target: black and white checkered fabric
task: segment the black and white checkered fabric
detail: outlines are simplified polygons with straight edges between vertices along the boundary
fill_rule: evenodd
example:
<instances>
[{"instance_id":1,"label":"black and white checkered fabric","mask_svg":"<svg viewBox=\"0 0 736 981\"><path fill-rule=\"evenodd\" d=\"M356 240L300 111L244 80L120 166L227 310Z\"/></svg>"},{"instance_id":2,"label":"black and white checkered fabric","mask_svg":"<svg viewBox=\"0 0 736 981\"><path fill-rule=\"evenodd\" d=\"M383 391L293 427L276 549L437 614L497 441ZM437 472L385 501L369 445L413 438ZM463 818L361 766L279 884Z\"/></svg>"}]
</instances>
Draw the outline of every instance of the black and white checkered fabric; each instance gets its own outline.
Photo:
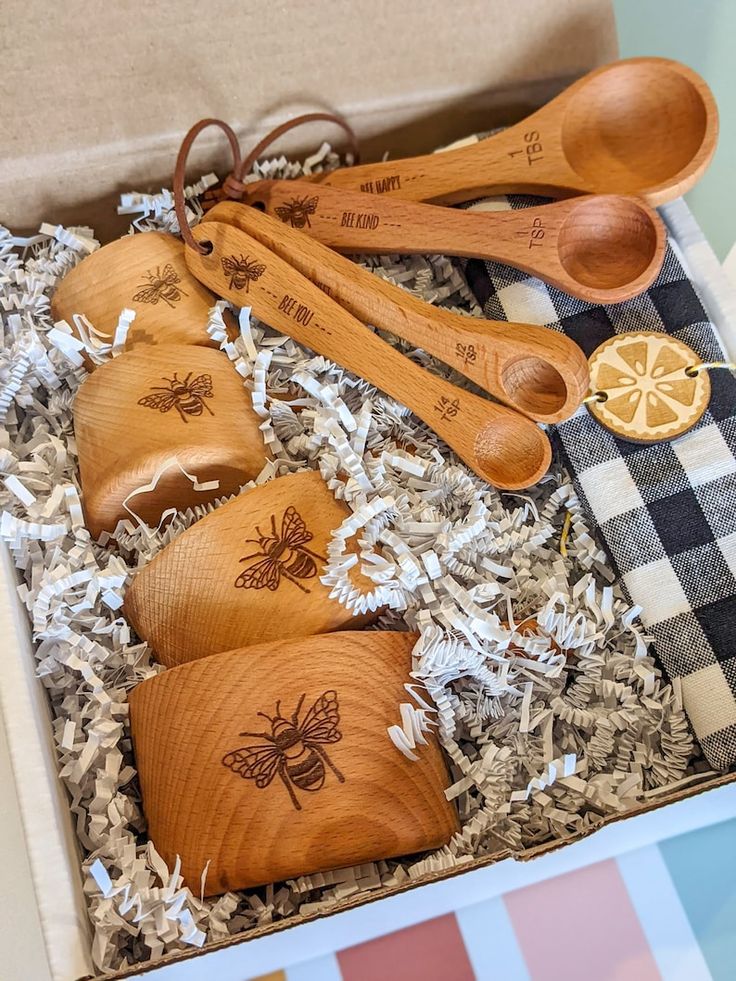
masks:
<instances>
[{"instance_id":1,"label":"black and white checkered fabric","mask_svg":"<svg viewBox=\"0 0 736 981\"><path fill-rule=\"evenodd\" d=\"M599 425L583 406L574 417L556 427L557 441L581 499L598 528L632 601L644 608L641 619L654 640L660 661L672 679L679 679L684 707L706 756L713 768L725 769L736 764L736 377L727 370L711 371L712 397L708 410L692 431L671 442L645 446L619 440ZM465 268L468 281L488 318L535 323L562 331L579 344L588 356L614 334L644 330L666 332L690 346L705 362L724 358L717 334L670 243L660 277L646 293L614 306L592 306L507 266L470 259ZM502 201L484 202L481 208L522 208L541 200L511 195Z\"/></svg>"}]
</instances>

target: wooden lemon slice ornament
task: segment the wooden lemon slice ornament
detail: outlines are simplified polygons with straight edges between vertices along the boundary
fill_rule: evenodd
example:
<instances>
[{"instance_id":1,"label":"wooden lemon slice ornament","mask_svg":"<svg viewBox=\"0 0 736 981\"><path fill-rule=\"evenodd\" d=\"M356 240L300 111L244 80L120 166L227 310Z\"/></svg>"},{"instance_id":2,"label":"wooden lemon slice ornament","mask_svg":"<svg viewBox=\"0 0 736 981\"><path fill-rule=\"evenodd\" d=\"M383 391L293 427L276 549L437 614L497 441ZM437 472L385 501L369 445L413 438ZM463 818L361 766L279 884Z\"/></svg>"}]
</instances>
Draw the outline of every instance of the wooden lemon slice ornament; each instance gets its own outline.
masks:
<instances>
[{"instance_id":1,"label":"wooden lemon slice ornament","mask_svg":"<svg viewBox=\"0 0 736 981\"><path fill-rule=\"evenodd\" d=\"M163 232L151 231L126 236L92 253L66 275L51 298L51 310L54 321L65 320L76 332L75 315L84 315L97 331L113 337L122 309L132 309L136 315L128 331L125 349L141 344L175 343L214 346L206 331L209 310L217 300L188 270L184 258L184 246L180 239Z\"/></svg>"},{"instance_id":2,"label":"wooden lemon slice ornament","mask_svg":"<svg viewBox=\"0 0 736 981\"><path fill-rule=\"evenodd\" d=\"M601 425L621 439L644 444L673 440L690 430L701 418L709 403L711 391L710 378L705 370L693 370L701 364L701 358L688 346L667 334L651 332L635 332L618 335L602 344L589 360L592 396L587 403L588 410Z\"/></svg>"}]
</instances>

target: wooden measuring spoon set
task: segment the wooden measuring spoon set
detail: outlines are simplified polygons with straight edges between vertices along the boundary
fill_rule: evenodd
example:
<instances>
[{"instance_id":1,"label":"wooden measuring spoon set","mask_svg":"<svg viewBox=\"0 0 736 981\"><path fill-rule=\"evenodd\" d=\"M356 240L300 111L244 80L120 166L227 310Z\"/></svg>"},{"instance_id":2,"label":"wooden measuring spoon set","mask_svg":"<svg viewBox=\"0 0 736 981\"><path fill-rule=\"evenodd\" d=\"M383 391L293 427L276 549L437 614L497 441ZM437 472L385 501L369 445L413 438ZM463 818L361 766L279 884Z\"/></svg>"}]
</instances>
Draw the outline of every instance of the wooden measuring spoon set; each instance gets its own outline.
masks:
<instances>
[{"instance_id":1,"label":"wooden measuring spoon set","mask_svg":"<svg viewBox=\"0 0 736 981\"><path fill-rule=\"evenodd\" d=\"M98 250L65 278L51 302L54 316L77 328L80 315L111 332L123 307L136 312L123 352L92 372L76 395L75 426L86 520L95 537L134 513L153 525L165 514L234 493L260 472L266 460L259 417L226 355L215 349L203 328L216 296L252 309L258 319L353 372L409 407L480 477L502 489L522 489L540 480L550 463L550 443L538 423L558 423L576 411L589 389L589 366L579 347L559 333L534 325L477 320L431 306L352 263L339 252L431 252L492 258L515 265L586 301L616 303L650 286L664 258L665 230L653 207L685 191L701 175L714 150L718 118L708 87L686 67L660 59L633 59L592 72L523 123L469 147L430 156L347 169L299 182L262 181L247 185L247 203L219 203L190 234L189 245L161 232L138 233ZM185 882L194 887L207 868L205 894L259 885L276 879L435 848L450 840L458 817L442 793L448 776L439 746L430 738L417 764L403 757L386 737L410 677L413 634L346 630L370 624L371 617L353 618L320 581L332 535L350 513L314 472L283 476L232 498L180 535L137 574L125 597L125 615L170 670L137 686L130 696L132 729L150 835L168 862L180 855ZM437 207L511 189L566 199L520 212L472 213ZM387 331L439 358L495 398L493 402L422 368L370 329ZM355 685L355 661L371 661Z\"/></svg>"}]
</instances>

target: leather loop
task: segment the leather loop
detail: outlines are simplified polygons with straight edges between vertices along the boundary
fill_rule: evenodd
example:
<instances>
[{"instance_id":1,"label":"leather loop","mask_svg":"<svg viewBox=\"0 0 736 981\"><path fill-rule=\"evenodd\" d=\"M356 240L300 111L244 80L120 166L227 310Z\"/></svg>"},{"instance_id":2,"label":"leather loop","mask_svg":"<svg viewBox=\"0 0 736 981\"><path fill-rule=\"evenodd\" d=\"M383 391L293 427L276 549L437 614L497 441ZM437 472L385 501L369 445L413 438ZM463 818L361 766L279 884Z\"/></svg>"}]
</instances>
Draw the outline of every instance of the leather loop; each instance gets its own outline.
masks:
<instances>
[{"instance_id":1,"label":"leather loop","mask_svg":"<svg viewBox=\"0 0 736 981\"><path fill-rule=\"evenodd\" d=\"M188 131L183 140L176 161L173 180L173 191L175 212L178 220L181 235L187 245L201 254L206 254L207 249L195 240L190 230L186 215L184 186L186 165L191 148L198 135L205 129L211 126L216 126L223 130L230 144L233 161L233 173L237 173L240 169L240 149L237 136L231 127L221 119L207 118L199 121Z\"/></svg>"},{"instance_id":2,"label":"leather loop","mask_svg":"<svg viewBox=\"0 0 736 981\"><path fill-rule=\"evenodd\" d=\"M225 179L222 186L223 195L234 200L241 200L244 194L245 186L243 182L230 173Z\"/></svg>"},{"instance_id":3,"label":"leather loop","mask_svg":"<svg viewBox=\"0 0 736 981\"><path fill-rule=\"evenodd\" d=\"M242 162L237 136L233 129L221 119L209 118L200 120L188 131L183 140L177 157L173 180L174 207L182 237L188 246L201 254L207 254L207 248L193 238L186 216L185 197L185 175L187 160L193 144L198 135L209 126L216 126L223 130L230 144L233 161L232 170L224 180L217 197L241 201L245 191L245 179L258 159L271 144L287 132L306 123L320 121L333 123L341 127L348 135L354 163L359 163L359 148L356 135L347 122L340 117L330 113L317 112L300 115L279 125L260 141Z\"/></svg>"},{"instance_id":4,"label":"leather loop","mask_svg":"<svg viewBox=\"0 0 736 981\"><path fill-rule=\"evenodd\" d=\"M359 162L359 148L356 134L347 122L336 114L318 112L300 115L279 125L258 143L242 162L237 175L242 182L249 173L253 166L266 149L281 136L291 130L307 123L321 121L333 123L339 126L344 130L348 137L355 164Z\"/></svg>"}]
</instances>

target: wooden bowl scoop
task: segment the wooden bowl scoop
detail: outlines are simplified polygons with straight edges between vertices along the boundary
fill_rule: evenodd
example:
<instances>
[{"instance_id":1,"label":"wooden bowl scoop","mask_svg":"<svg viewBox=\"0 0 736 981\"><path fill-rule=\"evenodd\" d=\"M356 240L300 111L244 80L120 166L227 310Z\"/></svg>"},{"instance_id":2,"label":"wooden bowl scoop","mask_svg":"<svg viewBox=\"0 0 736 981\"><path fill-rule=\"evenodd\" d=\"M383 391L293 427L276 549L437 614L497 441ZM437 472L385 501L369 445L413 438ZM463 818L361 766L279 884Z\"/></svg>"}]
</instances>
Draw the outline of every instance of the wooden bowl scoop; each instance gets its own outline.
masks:
<instances>
[{"instance_id":1,"label":"wooden bowl scoop","mask_svg":"<svg viewBox=\"0 0 736 981\"><path fill-rule=\"evenodd\" d=\"M150 838L170 868L180 856L183 881L197 893L205 870L203 892L209 896L308 874L442 847L459 828L455 807L443 795L449 781L443 754L432 731L412 761L390 741L386 730L399 722L399 705L408 700L404 685L409 682L415 634L371 631L341 633L268 644L218 654L169 670L136 686L129 696L132 735Z\"/></svg>"},{"instance_id":2,"label":"wooden bowl scoop","mask_svg":"<svg viewBox=\"0 0 736 981\"><path fill-rule=\"evenodd\" d=\"M79 387L73 410L86 524L94 537L114 529L120 519L131 518L131 510L150 525L156 525L166 508L181 510L237 492L240 486L259 474L268 459L258 418L243 382L224 353L192 345L160 345L127 350L95 371ZM135 493L156 480L155 486L144 493Z\"/></svg>"},{"instance_id":3,"label":"wooden bowl scoop","mask_svg":"<svg viewBox=\"0 0 736 981\"><path fill-rule=\"evenodd\" d=\"M140 637L150 643L158 660L170 667L231 648L367 625L375 616L357 617L329 593L331 589L320 582L332 534L351 513L345 504L335 499L318 472L308 471L281 477L246 491L197 522L161 550L155 558L136 574L125 596L124 613ZM363 585L358 572L356 587Z\"/></svg>"},{"instance_id":4,"label":"wooden bowl scoop","mask_svg":"<svg viewBox=\"0 0 736 981\"><path fill-rule=\"evenodd\" d=\"M718 112L712 93L704 80L687 66L669 59L645 57L613 62L587 74L526 119L497 134L470 145L440 153L339 169L313 178L324 185L444 204L458 203L491 194L518 192L554 197L594 193L638 195L656 207L688 192L703 174L715 151L718 132Z\"/></svg>"},{"instance_id":5,"label":"wooden bowl scoop","mask_svg":"<svg viewBox=\"0 0 736 981\"><path fill-rule=\"evenodd\" d=\"M563 334L536 325L483 320L459 315L427 303L337 254L288 224L278 222L254 208L224 201L208 212L204 220L224 222L245 231L281 257L362 322L390 332L423 349L457 370L499 400L536 421L552 424L568 417L576 411L589 389L588 363L582 350Z\"/></svg>"},{"instance_id":6,"label":"wooden bowl scoop","mask_svg":"<svg viewBox=\"0 0 736 981\"><path fill-rule=\"evenodd\" d=\"M465 211L323 186L317 189L303 181L263 181L247 186L247 203L298 228L339 252L383 254L436 253L493 260L512 265L551 284L573 296L592 303L615 303L631 298L649 287L662 267L667 237L663 222L654 210L637 198L612 195L591 195L522 210L478 212Z\"/></svg>"},{"instance_id":7,"label":"wooden bowl scoop","mask_svg":"<svg viewBox=\"0 0 736 981\"><path fill-rule=\"evenodd\" d=\"M184 245L178 237L162 232L150 231L125 236L93 252L65 276L51 298L51 312L55 321L64 320L74 329L74 315L83 314L99 332L112 336L123 308L133 309L136 315L129 328L125 346L126 350L140 344L190 344L214 346L206 331L209 311L216 299L188 270L184 258ZM95 368L89 361L88 368Z\"/></svg>"},{"instance_id":8,"label":"wooden bowl scoop","mask_svg":"<svg viewBox=\"0 0 736 981\"><path fill-rule=\"evenodd\" d=\"M521 489L536 483L547 471L552 454L548 438L532 421L517 412L474 395L421 368L384 341L280 257L240 229L225 223L210 221L191 230L196 241L205 243L206 255L187 247L186 258L190 271L217 294L240 306L249 305L261 320L358 375L406 405L426 422L478 476L501 489Z\"/></svg>"}]
</instances>

